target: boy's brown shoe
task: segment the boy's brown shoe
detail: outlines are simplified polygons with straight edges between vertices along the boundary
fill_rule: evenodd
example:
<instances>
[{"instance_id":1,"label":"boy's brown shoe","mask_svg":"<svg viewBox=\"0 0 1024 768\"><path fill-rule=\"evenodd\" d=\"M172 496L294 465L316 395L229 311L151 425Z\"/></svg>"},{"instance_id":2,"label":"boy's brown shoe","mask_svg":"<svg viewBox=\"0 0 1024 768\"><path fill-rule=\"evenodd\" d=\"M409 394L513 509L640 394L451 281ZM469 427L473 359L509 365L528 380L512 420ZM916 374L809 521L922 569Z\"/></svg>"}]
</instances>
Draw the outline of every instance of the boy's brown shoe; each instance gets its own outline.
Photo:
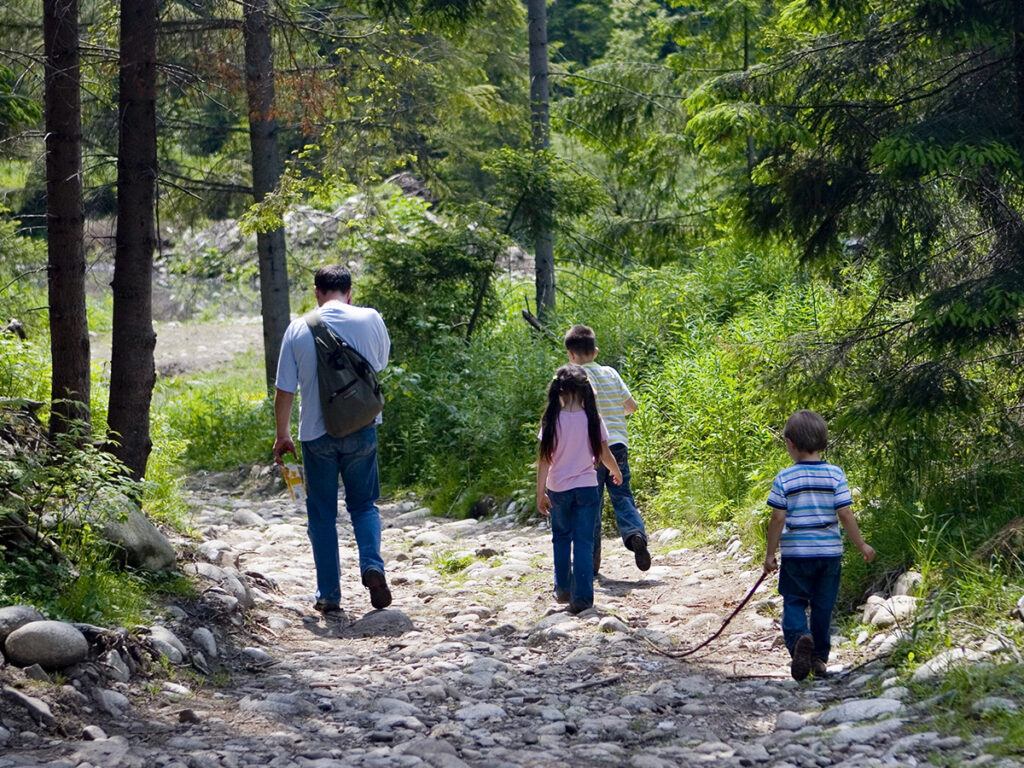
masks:
<instances>
[{"instance_id":1,"label":"boy's brown shoe","mask_svg":"<svg viewBox=\"0 0 1024 768\"><path fill-rule=\"evenodd\" d=\"M812 665L811 672L816 679L822 679L829 676L826 663L825 661L819 658L814 658L812 661Z\"/></svg>"},{"instance_id":2,"label":"boy's brown shoe","mask_svg":"<svg viewBox=\"0 0 1024 768\"><path fill-rule=\"evenodd\" d=\"M806 634L800 636L795 644L791 666L791 673L793 678L798 681L806 680L811 670L813 661L814 643L811 635Z\"/></svg>"}]
</instances>

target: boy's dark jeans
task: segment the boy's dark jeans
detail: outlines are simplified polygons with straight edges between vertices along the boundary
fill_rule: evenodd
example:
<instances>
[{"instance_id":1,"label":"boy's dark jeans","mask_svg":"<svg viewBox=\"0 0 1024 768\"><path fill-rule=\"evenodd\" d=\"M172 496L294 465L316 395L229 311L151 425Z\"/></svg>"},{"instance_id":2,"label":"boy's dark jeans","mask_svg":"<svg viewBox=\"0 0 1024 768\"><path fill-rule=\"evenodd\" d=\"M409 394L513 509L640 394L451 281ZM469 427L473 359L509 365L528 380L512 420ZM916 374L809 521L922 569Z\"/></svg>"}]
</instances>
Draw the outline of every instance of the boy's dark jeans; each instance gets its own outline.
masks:
<instances>
[{"instance_id":1,"label":"boy's dark jeans","mask_svg":"<svg viewBox=\"0 0 1024 768\"><path fill-rule=\"evenodd\" d=\"M620 442L609 446L610 450L618 465L622 474L622 483L616 486L612 480L608 469L600 462L597 467L598 486L603 507L603 493L606 489L615 513L617 527L624 544L635 534L641 534L646 542L646 534L643 520L636 506L630 486L630 471L628 463L628 447ZM600 559L601 545L601 527L602 517L599 509L596 523L594 541L595 562Z\"/></svg>"},{"instance_id":2,"label":"boy's dark jeans","mask_svg":"<svg viewBox=\"0 0 1024 768\"><path fill-rule=\"evenodd\" d=\"M783 601L782 629L786 646L792 656L797 639L804 634L811 634L814 641L814 657L824 661L828 660L831 646L830 633L832 612L837 599L841 572L841 557L783 557L781 561L778 588ZM810 613L810 620L808 624L808 608Z\"/></svg>"}]
</instances>

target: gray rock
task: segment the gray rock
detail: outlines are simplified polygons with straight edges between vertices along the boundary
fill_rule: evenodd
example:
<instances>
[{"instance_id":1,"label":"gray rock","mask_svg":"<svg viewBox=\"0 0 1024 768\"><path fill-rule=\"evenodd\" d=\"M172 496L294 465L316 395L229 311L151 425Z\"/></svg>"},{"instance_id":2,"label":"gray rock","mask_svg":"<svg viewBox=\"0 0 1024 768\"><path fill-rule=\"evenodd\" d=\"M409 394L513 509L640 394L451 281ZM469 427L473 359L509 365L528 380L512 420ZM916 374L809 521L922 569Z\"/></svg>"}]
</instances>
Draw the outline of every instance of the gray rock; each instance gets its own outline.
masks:
<instances>
[{"instance_id":1,"label":"gray rock","mask_svg":"<svg viewBox=\"0 0 1024 768\"><path fill-rule=\"evenodd\" d=\"M1024 594L1018 600L1016 604L1016 608L1017 616L1022 620L1024 620Z\"/></svg>"},{"instance_id":2,"label":"gray rock","mask_svg":"<svg viewBox=\"0 0 1024 768\"><path fill-rule=\"evenodd\" d=\"M879 739L891 733L898 731L903 725L903 721L898 718L892 718L863 726L842 729L833 734L829 739L833 746L841 746L851 744L869 744L874 746Z\"/></svg>"},{"instance_id":3,"label":"gray rock","mask_svg":"<svg viewBox=\"0 0 1024 768\"><path fill-rule=\"evenodd\" d=\"M598 625L598 629L603 632L614 633L614 632L623 633L629 633L630 628L615 616L605 616L600 621Z\"/></svg>"},{"instance_id":4,"label":"gray rock","mask_svg":"<svg viewBox=\"0 0 1024 768\"><path fill-rule=\"evenodd\" d=\"M348 627L347 632L360 637L367 637L382 636L395 637L400 636L415 629L412 622L403 612L391 609L387 610L373 611L356 620Z\"/></svg>"},{"instance_id":5,"label":"gray rock","mask_svg":"<svg viewBox=\"0 0 1024 768\"><path fill-rule=\"evenodd\" d=\"M106 733L100 726L94 725L88 725L83 728L82 733L84 739L94 741L103 740L108 738Z\"/></svg>"},{"instance_id":6,"label":"gray rock","mask_svg":"<svg viewBox=\"0 0 1024 768\"><path fill-rule=\"evenodd\" d=\"M252 607L255 603L246 583L239 573L232 568L224 568L205 562L197 562L186 566L183 571L197 575L219 586L238 601L244 607Z\"/></svg>"},{"instance_id":7,"label":"gray rock","mask_svg":"<svg viewBox=\"0 0 1024 768\"><path fill-rule=\"evenodd\" d=\"M218 649L216 640L211 630L205 627L199 627L192 632L191 637L192 641L198 645L205 655L211 658L217 658L218 654Z\"/></svg>"},{"instance_id":8,"label":"gray rock","mask_svg":"<svg viewBox=\"0 0 1024 768\"><path fill-rule=\"evenodd\" d=\"M96 688L93 693L94 699L101 709L108 714L117 717L123 716L130 707L131 703L129 699L118 691L102 688Z\"/></svg>"},{"instance_id":9,"label":"gray rock","mask_svg":"<svg viewBox=\"0 0 1024 768\"><path fill-rule=\"evenodd\" d=\"M47 727L53 727L55 719L47 703L37 698L30 696L10 687L4 686L2 690L3 698L12 703L25 709L34 720Z\"/></svg>"},{"instance_id":10,"label":"gray rock","mask_svg":"<svg viewBox=\"0 0 1024 768\"><path fill-rule=\"evenodd\" d=\"M942 676L947 671L952 668L967 665L981 660L987 656L982 652L964 648L953 648L934 657L919 667L913 674L911 678L912 682L923 682L935 679Z\"/></svg>"},{"instance_id":11,"label":"gray rock","mask_svg":"<svg viewBox=\"0 0 1024 768\"><path fill-rule=\"evenodd\" d=\"M247 662L261 666L272 664L275 660L270 654L260 648L252 647L247 647L243 649L242 654Z\"/></svg>"},{"instance_id":12,"label":"gray rock","mask_svg":"<svg viewBox=\"0 0 1024 768\"><path fill-rule=\"evenodd\" d=\"M989 696L976 701L972 706L972 712L979 714L985 714L995 712L1000 712L1015 713L1019 711L1019 707L1017 703L1009 698L994 696Z\"/></svg>"},{"instance_id":13,"label":"gray rock","mask_svg":"<svg viewBox=\"0 0 1024 768\"><path fill-rule=\"evenodd\" d=\"M89 647L85 636L77 629L69 623L53 621L37 621L23 625L9 634L4 645L4 652L9 661L18 666L27 666L38 664L45 669L52 670L64 668L83 661L87 658Z\"/></svg>"},{"instance_id":14,"label":"gray rock","mask_svg":"<svg viewBox=\"0 0 1024 768\"><path fill-rule=\"evenodd\" d=\"M44 621L45 617L34 608L23 605L14 605L0 608L0 648L2 648L7 636L15 630L31 622Z\"/></svg>"},{"instance_id":15,"label":"gray rock","mask_svg":"<svg viewBox=\"0 0 1024 768\"><path fill-rule=\"evenodd\" d=\"M801 729L807 724L807 720L804 716L794 712L788 711L782 711L776 716L775 726L775 730L794 731Z\"/></svg>"},{"instance_id":16,"label":"gray rock","mask_svg":"<svg viewBox=\"0 0 1024 768\"><path fill-rule=\"evenodd\" d=\"M47 683L52 682L51 678L43 668L38 664L32 664L23 670L26 677L33 680Z\"/></svg>"},{"instance_id":17,"label":"gray rock","mask_svg":"<svg viewBox=\"0 0 1024 768\"><path fill-rule=\"evenodd\" d=\"M507 714L503 708L494 704L482 702L458 709L455 713L455 719L468 722L476 722L484 720L494 720L507 718Z\"/></svg>"},{"instance_id":18,"label":"gray rock","mask_svg":"<svg viewBox=\"0 0 1024 768\"><path fill-rule=\"evenodd\" d=\"M154 625L150 630L149 642L161 655L166 656L173 664L181 663L188 654L186 648L173 632L167 628L159 625Z\"/></svg>"},{"instance_id":19,"label":"gray rock","mask_svg":"<svg viewBox=\"0 0 1024 768\"><path fill-rule=\"evenodd\" d=\"M892 698L875 698L848 701L827 710L820 714L816 721L817 725L823 725L856 722L878 718L883 715L891 715L904 709L902 703Z\"/></svg>"},{"instance_id":20,"label":"gray rock","mask_svg":"<svg viewBox=\"0 0 1024 768\"><path fill-rule=\"evenodd\" d=\"M109 768L126 768L139 764L135 761L129 761L129 745L124 737L119 735L111 738L80 742L72 756L76 765L90 764L98 767Z\"/></svg>"},{"instance_id":21,"label":"gray rock","mask_svg":"<svg viewBox=\"0 0 1024 768\"><path fill-rule=\"evenodd\" d=\"M122 682L128 682L131 677L131 671L117 650L112 649L99 657L99 662L105 674L112 679Z\"/></svg>"},{"instance_id":22,"label":"gray rock","mask_svg":"<svg viewBox=\"0 0 1024 768\"><path fill-rule=\"evenodd\" d=\"M111 520L104 524L102 531L104 538L119 546L123 551L125 560L129 566L147 571L160 571L173 569L176 562L176 555L173 547L167 537L140 512L132 511L123 521Z\"/></svg>"},{"instance_id":23,"label":"gray rock","mask_svg":"<svg viewBox=\"0 0 1024 768\"><path fill-rule=\"evenodd\" d=\"M244 527L252 526L255 527L266 525L266 520L250 509L239 509L234 512L232 516L233 521L237 524Z\"/></svg>"}]
</instances>

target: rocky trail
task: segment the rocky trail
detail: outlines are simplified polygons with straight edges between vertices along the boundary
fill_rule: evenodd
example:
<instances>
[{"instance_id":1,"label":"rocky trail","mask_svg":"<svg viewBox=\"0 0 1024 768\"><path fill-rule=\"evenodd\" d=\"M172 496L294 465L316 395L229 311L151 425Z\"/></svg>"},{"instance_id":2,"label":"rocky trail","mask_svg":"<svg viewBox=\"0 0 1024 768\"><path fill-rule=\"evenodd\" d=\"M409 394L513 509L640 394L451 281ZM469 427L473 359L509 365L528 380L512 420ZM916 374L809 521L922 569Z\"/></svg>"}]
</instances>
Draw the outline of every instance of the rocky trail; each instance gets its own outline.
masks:
<instances>
[{"instance_id":1,"label":"rocky trail","mask_svg":"<svg viewBox=\"0 0 1024 768\"><path fill-rule=\"evenodd\" d=\"M685 660L664 654L694 646L716 630L761 574L736 542L720 552L682 548L677 531L653 531L654 567L641 573L619 541L607 538L594 609L572 617L552 600L550 535L541 519L525 525L510 512L477 521L433 518L410 498L382 503L383 549L395 602L387 611L373 611L360 584L350 525L341 514L343 614L326 619L312 610L313 573L303 514L266 467L261 473L273 492L242 494L232 474L195 478L188 493L201 541L176 541L183 570L195 576L196 596L170 601L158 625L129 633L158 660L147 669L107 642L105 654L55 675L7 666L0 677L0 767L47 766L54 768L317 768L615 766L650 768L704 764L790 768L829 766L1020 765L985 741L941 733L931 720L934 700L912 703L904 680L869 656L892 635L858 646L846 638L833 656L835 674L824 680L792 681L780 637L774 579L769 578L716 642Z\"/></svg>"}]
</instances>

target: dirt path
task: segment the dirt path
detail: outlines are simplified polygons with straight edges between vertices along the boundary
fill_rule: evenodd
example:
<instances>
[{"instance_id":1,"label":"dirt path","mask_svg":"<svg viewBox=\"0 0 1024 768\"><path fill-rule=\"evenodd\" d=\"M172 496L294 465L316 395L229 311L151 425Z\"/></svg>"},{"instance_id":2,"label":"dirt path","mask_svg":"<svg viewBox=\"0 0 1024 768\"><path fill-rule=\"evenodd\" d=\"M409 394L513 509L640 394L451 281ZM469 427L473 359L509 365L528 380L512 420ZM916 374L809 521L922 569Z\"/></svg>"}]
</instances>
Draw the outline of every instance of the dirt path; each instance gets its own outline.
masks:
<instances>
[{"instance_id":1,"label":"dirt path","mask_svg":"<svg viewBox=\"0 0 1024 768\"><path fill-rule=\"evenodd\" d=\"M691 647L714 631L759 576L735 545L723 553L682 548L673 531L653 532L654 566L642 574L618 540L605 540L604 572L596 585L596 609L573 618L551 599L550 533L540 521L524 526L511 515L481 521L432 519L411 500L382 504L384 553L395 600L387 611L372 611L361 585L348 522L341 520L344 615L326 621L312 611L313 570L302 510L279 492L260 500L222 489L232 478L214 475L189 492L202 542L185 568L198 574L199 595L170 605L164 624L180 639L183 655L166 664L167 676L117 683L96 672L96 685L124 697L108 701L84 684L54 703L66 740L32 727L11 735L0 766L212 768L339 768L343 766L525 767L577 764L663 768L713 762L730 766L922 765L942 750L978 756L985 748L926 728L928 709L903 705L907 690L877 662L854 675L797 683L788 678L785 652L779 647L775 588L767 582L716 643L687 660L672 659L655 650ZM99 726L108 739L79 740L83 725ZM840 665L859 661L847 645L837 651Z\"/></svg>"}]
</instances>

